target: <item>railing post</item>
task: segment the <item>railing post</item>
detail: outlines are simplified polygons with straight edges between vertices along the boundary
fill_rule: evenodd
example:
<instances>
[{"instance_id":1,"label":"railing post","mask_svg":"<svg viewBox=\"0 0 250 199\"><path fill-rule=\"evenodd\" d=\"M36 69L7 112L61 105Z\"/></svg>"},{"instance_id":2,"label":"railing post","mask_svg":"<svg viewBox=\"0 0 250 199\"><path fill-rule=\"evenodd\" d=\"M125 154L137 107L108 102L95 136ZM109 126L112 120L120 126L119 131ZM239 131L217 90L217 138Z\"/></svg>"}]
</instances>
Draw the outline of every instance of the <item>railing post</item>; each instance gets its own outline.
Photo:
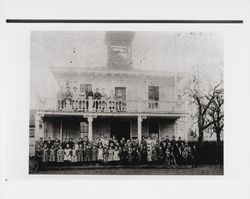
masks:
<instances>
[{"instance_id":1,"label":"railing post","mask_svg":"<svg viewBox=\"0 0 250 199\"><path fill-rule=\"evenodd\" d=\"M91 96L88 100L88 111L91 112L93 111L93 100Z\"/></svg>"}]
</instances>

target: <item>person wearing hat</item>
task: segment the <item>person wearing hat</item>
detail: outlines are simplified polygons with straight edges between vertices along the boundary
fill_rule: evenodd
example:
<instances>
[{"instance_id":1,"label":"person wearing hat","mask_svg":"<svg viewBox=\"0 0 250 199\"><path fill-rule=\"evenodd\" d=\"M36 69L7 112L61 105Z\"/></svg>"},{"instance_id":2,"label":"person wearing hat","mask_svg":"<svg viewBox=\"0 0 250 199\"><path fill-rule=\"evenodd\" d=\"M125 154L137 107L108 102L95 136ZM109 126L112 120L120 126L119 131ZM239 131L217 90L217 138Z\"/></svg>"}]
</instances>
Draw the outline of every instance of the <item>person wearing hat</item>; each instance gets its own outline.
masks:
<instances>
[{"instance_id":1,"label":"person wearing hat","mask_svg":"<svg viewBox=\"0 0 250 199\"><path fill-rule=\"evenodd\" d=\"M65 98L72 98L73 97L72 93L70 89L70 86L68 85L66 85L65 96Z\"/></svg>"}]
</instances>

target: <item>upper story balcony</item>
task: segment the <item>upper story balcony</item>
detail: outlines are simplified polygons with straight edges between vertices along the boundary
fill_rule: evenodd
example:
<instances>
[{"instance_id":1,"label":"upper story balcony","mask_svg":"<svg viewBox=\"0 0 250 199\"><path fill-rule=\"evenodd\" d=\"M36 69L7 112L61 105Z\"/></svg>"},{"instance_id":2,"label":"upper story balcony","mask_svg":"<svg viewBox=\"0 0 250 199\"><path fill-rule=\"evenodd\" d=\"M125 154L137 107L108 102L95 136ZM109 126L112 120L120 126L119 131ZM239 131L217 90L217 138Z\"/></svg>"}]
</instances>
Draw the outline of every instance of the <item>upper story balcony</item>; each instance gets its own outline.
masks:
<instances>
[{"instance_id":1,"label":"upper story balcony","mask_svg":"<svg viewBox=\"0 0 250 199\"><path fill-rule=\"evenodd\" d=\"M57 98L46 98L43 103L39 109L43 111L69 112L75 112L107 113L141 113L139 112L146 113L183 113L184 111L183 107L182 107L180 102L175 100L170 101L162 101L132 100L104 99L99 100L93 99L86 99L76 98L78 99L70 98L61 99Z\"/></svg>"}]
</instances>

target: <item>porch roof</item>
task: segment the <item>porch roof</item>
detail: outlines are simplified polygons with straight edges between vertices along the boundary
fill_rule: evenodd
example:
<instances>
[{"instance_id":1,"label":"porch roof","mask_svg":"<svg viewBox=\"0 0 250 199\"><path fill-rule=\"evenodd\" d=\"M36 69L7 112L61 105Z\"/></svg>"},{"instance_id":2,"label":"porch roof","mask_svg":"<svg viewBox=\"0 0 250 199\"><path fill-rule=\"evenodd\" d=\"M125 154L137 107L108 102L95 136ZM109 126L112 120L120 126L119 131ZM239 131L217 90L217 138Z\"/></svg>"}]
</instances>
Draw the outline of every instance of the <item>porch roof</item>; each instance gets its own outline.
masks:
<instances>
[{"instance_id":1,"label":"porch roof","mask_svg":"<svg viewBox=\"0 0 250 199\"><path fill-rule=\"evenodd\" d=\"M40 113L46 117L83 117L86 115L95 115L98 117L136 117L140 115L146 116L152 118L164 118L173 119L177 119L181 117L186 115L186 113L164 113L156 112L158 113L140 112L141 113L125 112L107 113L100 112L100 113L97 112L93 113L89 113L71 112L67 112L49 111L43 111Z\"/></svg>"}]
</instances>

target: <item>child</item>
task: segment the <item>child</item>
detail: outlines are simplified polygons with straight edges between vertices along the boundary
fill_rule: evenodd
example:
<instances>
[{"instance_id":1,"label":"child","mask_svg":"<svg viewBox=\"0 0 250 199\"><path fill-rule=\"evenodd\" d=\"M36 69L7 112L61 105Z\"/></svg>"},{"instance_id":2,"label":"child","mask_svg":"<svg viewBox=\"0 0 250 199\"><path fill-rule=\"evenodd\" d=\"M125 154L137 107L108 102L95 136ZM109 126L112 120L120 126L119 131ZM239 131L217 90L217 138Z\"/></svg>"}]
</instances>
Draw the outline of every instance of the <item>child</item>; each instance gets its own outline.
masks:
<instances>
[{"instance_id":1,"label":"child","mask_svg":"<svg viewBox=\"0 0 250 199\"><path fill-rule=\"evenodd\" d=\"M152 163L155 164L156 163L158 159L157 156L157 151L156 147L153 147L152 150Z\"/></svg>"},{"instance_id":2,"label":"child","mask_svg":"<svg viewBox=\"0 0 250 199\"><path fill-rule=\"evenodd\" d=\"M138 156L136 155L138 155L135 147L133 147L132 152L132 160L133 164L137 164L138 162Z\"/></svg>"},{"instance_id":3,"label":"child","mask_svg":"<svg viewBox=\"0 0 250 199\"><path fill-rule=\"evenodd\" d=\"M120 153L119 149L116 145L114 152L112 153L114 153L113 160L115 163L116 165L120 160L120 155L119 157Z\"/></svg>"},{"instance_id":4,"label":"child","mask_svg":"<svg viewBox=\"0 0 250 199\"><path fill-rule=\"evenodd\" d=\"M85 155L85 162L88 162L88 164L91 160L91 148L89 144L88 144L85 150L84 157Z\"/></svg>"},{"instance_id":5,"label":"child","mask_svg":"<svg viewBox=\"0 0 250 199\"><path fill-rule=\"evenodd\" d=\"M79 147L77 155L77 162L83 162L83 158L84 160L83 155L83 145L81 144L79 144Z\"/></svg>"},{"instance_id":6,"label":"child","mask_svg":"<svg viewBox=\"0 0 250 199\"><path fill-rule=\"evenodd\" d=\"M108 154L109 152L108 161L110 163L112 163L114 159L114 149L111 148L113 147L109 147Z\"/></svg>"},{"instance_id":7,"label":"child","mask_svg":"<svg viewBox=\"0 0 250 199\"><path fill-rule=\"evenodd\" d=\"M128 157L128 153L125 147L123 147L121 153L121 162L122 164L126 164L127 162Z\"/></svg>"},{"instance_id":8,"label":"child","mask_svg":"<svg viewBox=\"0 0 250 199\"><path fill-rule=\"evenodd\" d=\"M95 145L94 145L92 149L91 154L93 164L95 164L97 160L97 149Z\"/></svg>"},{"instance_id":9,"label":"child","mask_svg":"<svg viewBox=\"0 0 250 199\"><path fill-rule=\"evenodd\" d=\"M68 162L67 163L71 162L71 149L69 144L66 144L66 148L64 150L64 162Z\"/></svg>"},{"instance_id":10,"label":"child","mask_svg":"<svg viewBox=\"0 0 250 199\"><path fill-rule=\"evenodd\" d=\"M174 150L172 146L170 149L169 147L170 156L169 154L170 164L171 165L175 166L176 165L176 161L174 153Z\"/></svg>"},{"instance_id":11,"label":"child","mask_svg":"<svg viewBox=\"0 0 250 199\"><path fill-rule=\"evenodd\" d=\"M49 147L48 149L47 144L44 144L43 150L42 161L43 162L48 162L49 156Z\"/></svg>"},{"instance_id":12,"label":"child","mask_svg":"<svg viewBox=\"0 0 250 199\"><path fill-rule=\"evenodd\" d=\"M57 162L63 162L64 160L64 151L62 147L63 146L59 146L59 149L57 151Z\"/></svg>"},{"instance_id":13,"label":"child","mask_svg":"<svg viewBox=\"0 0 250 199\"><path fill-rule=\"evenodd\" d=\"M169 165L171 165L170 152L169 148L167 148L166 151L166 161L167 165L171 166Z\"/></svg>"},{"instance_id":14,"label":"child","mask_svg":"<svg viewBox=\"0 0 250 199\"><path fill-rule=\"evenodd\" d=\"M158 157L158 163L160 164L164 163L165 156L162 146L159 146Z\"/></svg>"},{"instance_id":15,"label":"child","mask_svg":"<svg viewBox=\"0 0 250 199\"><path fill-rule=\"evenodd\" d=\"M104 164L107 164L108 160L109 152L108 153L108 148L104 148L103 157Z\"/></svg>"},{"instance_id":16,"label":"child","mask_svg":"<svg viewBox=\"0 0 250 199\"><path fill-rule=\"evenodd\" d=\"M100 147L98 149L98 154L97 159L99 162L103 162L103 148L101 144Z\"/></svg>"},{"instance_id":17,"label":"child","mask_svg":"<svg viewBox=\"0 0 250 199\"><path fill-rule=\"evenodd\" d=\"M138 160L138 164L140 164L141 160L141 153L139 148L136 149Z\"/></svg>"},{"instance_id":18,"label":"child","mask_svg":"<svg viewBox=\"0 0 250 199\"><path fill-rule=\"evenodd\" d=\"M128 163L131 164L132 162L132 148L130 146L128 149Z\"/></svg>"},{"instance_id":19,"label":"child","mask_svg":"<svg viewBox=\"0 0 250 199\"><path fill-rule=\"evenodd\" d=\"M141 161L143 165L146 165L147 159L147 147L144 145L141 150Z\"/></svg>"},{"instance_id":20,"label":"child","mask_svg":"<svg viewBox=\"0 0 250 199\"><path fill-rule=\"evenodd\" d=\"M74 145L71 151L72 155L71 160L71 162L75 162L73 163L77 162L77 152L75 147Z\"/></svg>"},{"instance_id":21,"label":"child","mask_svg":"<svg viewBox=\"0 0 250 199\"><path fill-rule=\"evenodd\" d=\"M51 162L55 162L56 160L56 153L55 155L56 149L55 150L54 145L52 145L50 150L49 161Z\"/></svg>"},{"instance_id":22,"label":"child","mask_svg":"<svg viewBox=\"0 0 250 199\"><path fill-rule=\"evenodd\" d=\"M74 147L75 147L76 152L77 152L79 148L79 144L78 141L75 141Z\"/></svg>"},{"instance_id":23,"label":"child","mask_svg":"<svg viewBox=\"0 0 250 199\"><path fill-rule=\"evenodd\" d=\"M152 162L152 148L150 147L148 147L147 152L147 161L150 165Z\"/></svg>"}]
</instances>

